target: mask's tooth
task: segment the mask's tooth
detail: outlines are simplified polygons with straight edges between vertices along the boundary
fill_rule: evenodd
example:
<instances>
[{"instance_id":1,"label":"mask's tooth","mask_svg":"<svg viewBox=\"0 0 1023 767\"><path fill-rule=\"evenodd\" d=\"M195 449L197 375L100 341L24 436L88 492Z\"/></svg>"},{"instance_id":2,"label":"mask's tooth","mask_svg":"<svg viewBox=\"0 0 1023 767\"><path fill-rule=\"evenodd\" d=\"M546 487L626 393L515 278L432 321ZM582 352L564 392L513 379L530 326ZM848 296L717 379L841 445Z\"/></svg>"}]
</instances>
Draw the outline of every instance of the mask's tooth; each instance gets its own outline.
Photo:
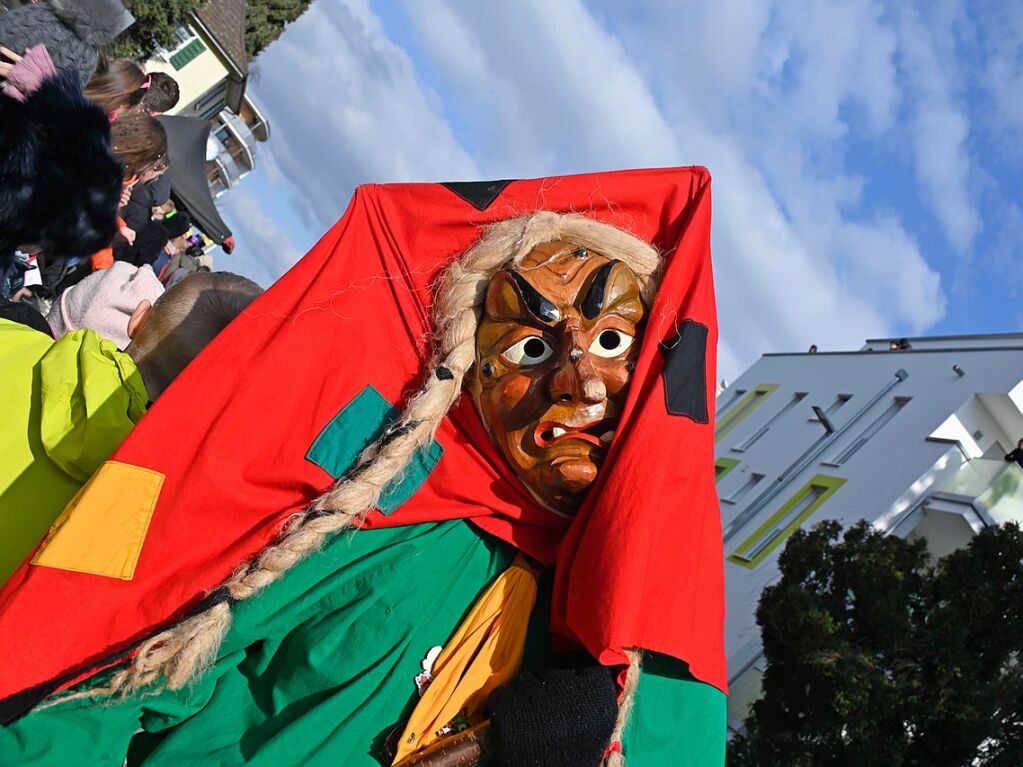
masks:
<instances>
[{"instance_id":1,"label":"mask's tooth","mask_svg":"<svg viewBox=\"0 0 1023 767\"><path fill-rule=\"evenodd\" d=\"M601 435L599 438L601 442L606 444L611 442L614 437L616 432L613 430L609 430Z\"/></svg>"},{"instance_id":2,"label":"mask's tooth","mask_svg":"<svg viewBox=\"0 0 1023 767\"><path fill-rule=\"evenodd\" d=\"M553 437L556 438L562 436L566 433L566 429L556 426L552 428Z\"/></svg>"}]
</instances>

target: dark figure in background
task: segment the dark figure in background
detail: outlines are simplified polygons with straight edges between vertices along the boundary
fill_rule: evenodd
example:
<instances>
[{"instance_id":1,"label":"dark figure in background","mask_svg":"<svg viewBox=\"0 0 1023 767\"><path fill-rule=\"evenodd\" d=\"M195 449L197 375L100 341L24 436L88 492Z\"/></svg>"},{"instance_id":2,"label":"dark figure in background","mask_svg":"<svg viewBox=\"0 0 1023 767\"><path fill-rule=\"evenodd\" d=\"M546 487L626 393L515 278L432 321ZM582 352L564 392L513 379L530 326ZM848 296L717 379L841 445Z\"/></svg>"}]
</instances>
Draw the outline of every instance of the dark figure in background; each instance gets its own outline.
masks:
<instances>
[{"instance_id":1,"label":"dark figure in background","mask_svg":"<svg viewBox=\"0 0 1023 767\"><path fill-rule=\"evenodd\" d=\"M1015 461L1023 469L1023 437L1018 442L1016 448L1006 455L1005 456L1005 461Z\"/></svg>"},{"instance_id":2,"label":"dark figure in background","mask_svg":"<svg viewBox=\"0 0 1023 767\"><path fill-rule=\"evenodd\" d=\"M170 175L165 173L153 180L135 187L128 202L121 211L121 216L129 228L136 232L136 239L131 244L119 237L114 244L114 260L129 262L137 266L155 263L170 240L186 232L191 224L186 213L179 221L173 221L173 217L154 221L152 217L154 209L167 203L171 194ZM184 228L179 230L178 224L183 224Z\"/></svg>"}]
</instances>

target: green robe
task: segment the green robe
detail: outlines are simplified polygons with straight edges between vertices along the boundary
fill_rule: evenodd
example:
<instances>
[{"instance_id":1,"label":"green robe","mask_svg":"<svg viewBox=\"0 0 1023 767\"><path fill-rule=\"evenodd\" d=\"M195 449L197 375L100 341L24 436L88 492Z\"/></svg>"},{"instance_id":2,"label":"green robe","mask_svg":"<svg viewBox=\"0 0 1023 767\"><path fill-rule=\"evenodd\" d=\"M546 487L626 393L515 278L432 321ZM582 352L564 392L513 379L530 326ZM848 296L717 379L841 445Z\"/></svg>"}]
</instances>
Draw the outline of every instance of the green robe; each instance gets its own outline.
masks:
<instances>
[{"instance_id":1,"label":"green robe","mask_svg":"<svg viewBox=\"0 0 1023 767\"><path fill-rule=\"evenodd\" d=\"M478 595L512 560L516 551L461 520L340 535L257 596L234 606L234 621L212 669L192 688L146 696L138 694L104 705L78 700L41 709L0 731L0 764L122 766L179 767L186 765L265 765L269 767L375 767L382 739L409 714L416 700L414 679L429 648L445 643ZM681 663L651 654L644 665L631 724L623 745L629 767L720 767L724 761L726 707L723 693L690 677ZM547 610L541 603L535 611L531 636L542 636ZM532 650L526 664L542 663L543 652Z\"/></svg>"}]
</instances>

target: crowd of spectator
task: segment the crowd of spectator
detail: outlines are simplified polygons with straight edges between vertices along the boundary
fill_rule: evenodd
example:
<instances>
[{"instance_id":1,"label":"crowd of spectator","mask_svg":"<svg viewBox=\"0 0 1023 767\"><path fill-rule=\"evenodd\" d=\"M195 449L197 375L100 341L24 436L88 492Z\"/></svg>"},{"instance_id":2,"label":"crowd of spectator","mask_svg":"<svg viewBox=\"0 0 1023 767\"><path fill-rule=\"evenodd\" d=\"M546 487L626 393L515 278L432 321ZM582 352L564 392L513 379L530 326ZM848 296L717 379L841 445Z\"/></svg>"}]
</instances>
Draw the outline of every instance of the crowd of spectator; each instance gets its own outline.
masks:
<instances>
[{"instance_id":1,"label":"crowd of spectator","mask_svg":"<svg viewBox=\"0 0 1023 767\"><path fill-rule=\"evenodd\" d=\"M176 106L178 85L168 74L146 73L135 62L108 57L103 51L132 20L118 0L47 0L21 5L0 15L0 400L5 417L0 428L0 584L26 558L80 487L114 451L155 400L199 352L262 291L248 279L212 270L205 238L174 200L167 174L169 163L167 135L158 115Z\"/></svg>"},{"instance_id":2,"label":"crowd of spectator","mask_svg":"<svg viewBox=\"0 0 1023 767\"><path fill-rule=\"evenodd\" d=\"M80 281L119 262L151 268L162 285L170 285L192 272L211 269L210 241L173 199L170 181L167 133L157 117L177 105L180 89L172 76L162 72L147 73L136 62L109 57L104 50L131 22L119 0L50 0L25 4L0 15L0 169L0 314L32 318L29 309L46 316L64 292Z\"/></svg>"}]
</instances>

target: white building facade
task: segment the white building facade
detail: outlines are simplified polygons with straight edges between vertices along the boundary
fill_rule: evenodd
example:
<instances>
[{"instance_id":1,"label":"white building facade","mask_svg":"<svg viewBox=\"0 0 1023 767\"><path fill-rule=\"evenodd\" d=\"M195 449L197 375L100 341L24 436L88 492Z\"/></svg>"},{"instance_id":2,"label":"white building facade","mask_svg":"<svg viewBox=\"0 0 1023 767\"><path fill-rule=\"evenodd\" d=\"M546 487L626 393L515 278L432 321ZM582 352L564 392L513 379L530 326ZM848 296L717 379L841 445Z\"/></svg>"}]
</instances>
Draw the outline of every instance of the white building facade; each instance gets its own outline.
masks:
<instances>
[{"instance_id":1,"label":"white building facade","mask_svg":"<svg viewBox=\"0 0 1023 767\"><path fill-rule=\"evenodd\" d=\"M724 540L727 605L726 640L730 680L729 728L738 731L760 689L763 661L755 612L762 590L780 577L776 561L790 533L831 518L847 526L866 518L883 532L909 538L925 537L936 558L966 544L983 527L1013 520L1023 523L1023 470L1003 458L1023 435L1023 333L980 336L910 338L907 349L890 350L890 339L868 341L860 351L765 355L717 397L716 466Z\"/></svg>"}]
</instances>

